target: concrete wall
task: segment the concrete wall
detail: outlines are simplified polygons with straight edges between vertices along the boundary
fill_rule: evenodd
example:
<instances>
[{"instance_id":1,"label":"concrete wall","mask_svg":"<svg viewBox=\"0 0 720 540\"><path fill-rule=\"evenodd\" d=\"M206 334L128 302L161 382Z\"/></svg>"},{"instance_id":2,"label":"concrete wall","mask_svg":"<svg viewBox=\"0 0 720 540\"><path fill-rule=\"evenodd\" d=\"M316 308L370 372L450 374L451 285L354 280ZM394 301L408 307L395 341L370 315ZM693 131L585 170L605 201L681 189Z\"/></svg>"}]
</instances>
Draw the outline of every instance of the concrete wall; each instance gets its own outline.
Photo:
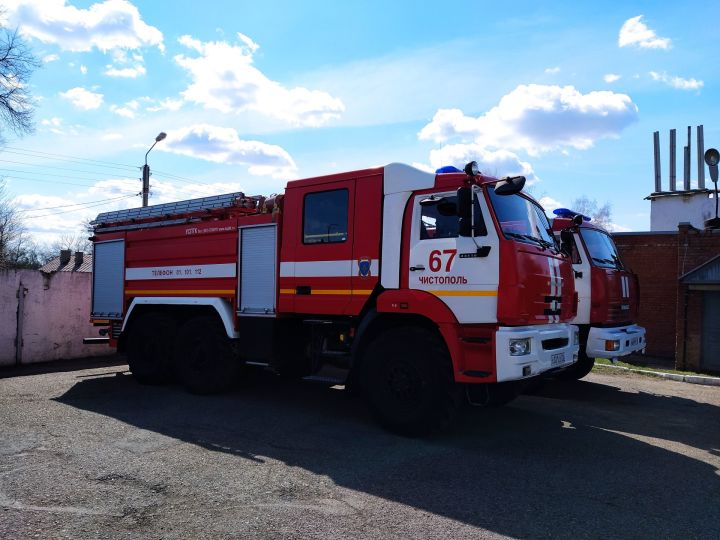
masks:
<instances>
[{"instance_id":1,"label":"concrete wall","mask_svg":"<svg viewBox=\"0 0 720 540\"><path fill-rule=\"evenodd\" d=\"M0 366L15 364L15 344L18 302L17 292L21 284L27 290L24 307L22 360L23 364L70 358L107 355L114 351L105 345L84 346L81 341L85 337L98 337L98 329L89 324L91 285L91 273L61 272L49 275L33 270L2 270L0 274Z\"/></svg>"},{"instance_id":2,"label":"concrete wall","mask_svg":"<svg viewBox=\"0 0 720 540\"><path fill-rule=\"evenodd\" d=\"M706 191L687 195L677 195L657 197L651 200L651 231L676 231L680 222L688 222L697 229L703 229L705 220L715 216L715 202Z\"/></svg>"}]
</instances>

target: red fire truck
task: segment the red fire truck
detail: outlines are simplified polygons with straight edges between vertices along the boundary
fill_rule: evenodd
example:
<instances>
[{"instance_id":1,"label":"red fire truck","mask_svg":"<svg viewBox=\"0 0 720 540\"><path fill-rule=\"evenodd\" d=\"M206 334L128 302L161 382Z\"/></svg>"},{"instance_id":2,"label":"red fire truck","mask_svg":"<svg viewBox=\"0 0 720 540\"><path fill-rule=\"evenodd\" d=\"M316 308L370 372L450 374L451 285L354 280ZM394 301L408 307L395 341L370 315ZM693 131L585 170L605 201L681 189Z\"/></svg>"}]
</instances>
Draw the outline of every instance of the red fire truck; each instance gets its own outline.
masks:
<instances>
[{"instance_id":1,"label":"red fire truck","mask_svg":"<svg viewBox=\"0 0 720 540\"><path fill-rule=\"evenodd\" d=\"M579 297L577 316L571 321L580 328L580 349L578 361L557 375L561 379L580 379L591 371L596 358L607 358L612 359L645 350L646 345L644 328L633 323L637 320L639 301L638 277L623 265L611 236L602 227L592 224L590 218L567 209L562 208L554 211L553 230L560 241L564 252L571 257L576 290Z\"/></svg>"},{"instance_id":2,"label":"red fire truck","mask_svg":"<svg viewBox=\"0 0 720 540\"><path fill-rule=\"evenodd\" d=\"M160 383L176 376L191 393L210 393L227 388L242 365L262 365L289 376L303 377L333 369L346 375L346 383L366 397L379 422L400 433L419 434L447 425L462 402L494 404L514 398L522 381L576 362L579 346L578 329L567 322L575 317L577 304L570 261L560 251L541 206L521 191L525 177L499 179L481 175L473 161L463 171L453 168L433 174L400 164L288 182L284 194L268 198L238 193L100 214L94 222L94 257L92 317L110 343L126 353L132 374L142 383Z\"/></svg>"}]
</instances>

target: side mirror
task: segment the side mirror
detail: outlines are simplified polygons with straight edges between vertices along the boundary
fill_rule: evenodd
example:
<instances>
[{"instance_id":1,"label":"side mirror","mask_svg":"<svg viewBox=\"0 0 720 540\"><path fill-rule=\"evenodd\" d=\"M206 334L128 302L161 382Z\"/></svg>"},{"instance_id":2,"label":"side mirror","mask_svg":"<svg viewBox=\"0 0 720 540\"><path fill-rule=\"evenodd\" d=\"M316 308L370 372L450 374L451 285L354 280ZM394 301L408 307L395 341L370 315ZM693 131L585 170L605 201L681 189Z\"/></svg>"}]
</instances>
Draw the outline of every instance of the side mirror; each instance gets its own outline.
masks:
<instances>
[{"instance_id":1,"label":"side mirror","mask_svg":"<svg viewBox=\"0 0 720 540\"><path fill-rule=\"evenodd\" d=\"M471 187L460 187L457 191L457 213L459 217L459 235L468 237L473 235L472 226L472 210L473 196Z\"/></svg>"},{"instance_id":2,"label":"side mirror","mask_svg":"<svg viewBox=\"0 0 720 540\"><path fill-rule=\"evenodd\" d=\"M584 219L582 215L578 214L572 218L572 222L574 226L578 226L582 225Z\"/></svg>"},{"instance_id":3,"label":"side mirror","mask_svg":"<svg viewBox=\"0 0 720 540\"><path fill-rule=\"evenodd\" d=\"M497 195L510 195L518 193L522 190L527 179L523 176L517 176L515 177L507 177L498 182L495 186L494 190Z\"/></svg>"}]
</instances>

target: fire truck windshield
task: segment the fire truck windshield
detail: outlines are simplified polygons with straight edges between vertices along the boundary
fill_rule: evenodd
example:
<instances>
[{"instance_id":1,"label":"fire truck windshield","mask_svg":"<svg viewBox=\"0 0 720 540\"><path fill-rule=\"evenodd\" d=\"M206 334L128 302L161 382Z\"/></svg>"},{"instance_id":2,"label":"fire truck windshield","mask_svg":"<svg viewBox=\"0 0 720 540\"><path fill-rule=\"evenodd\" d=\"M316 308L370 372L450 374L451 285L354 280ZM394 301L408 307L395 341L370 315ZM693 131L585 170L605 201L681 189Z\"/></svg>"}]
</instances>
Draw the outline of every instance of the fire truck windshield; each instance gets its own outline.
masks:
<instances>
[{"instance_id":1,"label":"fire truck windshield","mask_svg":"<svg viewBox=\"0 0 720 540\"><path fill-rule=\"evenodd\" d=\"M615 268L620 269L622 266L615 244L609 235L596 229L581 228L581 234L590 256L593 265L606 268Z\"/></svg>"},{"instance_id":2,"label":"fire truck windshield","mask_svg":"<svg viewBox=\"0 0 720 540\"><path fill-rule=\"evenodd\" d=\"M505 237L523 242L537 244L544 247L550 247L558 249L547 218L541 207L530 200L519 194L509 195L497 195L493 189L487 189L500 227Z\"/></svg>"}]
</instances>

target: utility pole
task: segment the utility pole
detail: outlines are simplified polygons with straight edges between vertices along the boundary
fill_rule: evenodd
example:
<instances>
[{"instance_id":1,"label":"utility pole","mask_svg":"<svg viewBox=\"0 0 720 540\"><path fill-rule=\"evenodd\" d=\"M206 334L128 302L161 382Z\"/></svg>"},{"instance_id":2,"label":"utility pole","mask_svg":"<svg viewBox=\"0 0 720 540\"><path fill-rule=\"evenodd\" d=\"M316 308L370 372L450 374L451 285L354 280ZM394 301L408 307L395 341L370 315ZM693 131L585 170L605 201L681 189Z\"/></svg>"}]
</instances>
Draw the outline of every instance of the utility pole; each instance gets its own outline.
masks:
<instances>
[{"instance_id":1,"label":"utility pole","mask_svg":"<svg viewBox=\"0 0 720 540\"><path fill-rule=\"evenodd\" d=\"M157 143L166 138L166 132L161 132L156 136L155 141L145 155L145 163L142 169L142 207L148 207L148 201L150 184L150 170L149 166L147 162L147 156Z\"/></svg>"}]
</instances>

